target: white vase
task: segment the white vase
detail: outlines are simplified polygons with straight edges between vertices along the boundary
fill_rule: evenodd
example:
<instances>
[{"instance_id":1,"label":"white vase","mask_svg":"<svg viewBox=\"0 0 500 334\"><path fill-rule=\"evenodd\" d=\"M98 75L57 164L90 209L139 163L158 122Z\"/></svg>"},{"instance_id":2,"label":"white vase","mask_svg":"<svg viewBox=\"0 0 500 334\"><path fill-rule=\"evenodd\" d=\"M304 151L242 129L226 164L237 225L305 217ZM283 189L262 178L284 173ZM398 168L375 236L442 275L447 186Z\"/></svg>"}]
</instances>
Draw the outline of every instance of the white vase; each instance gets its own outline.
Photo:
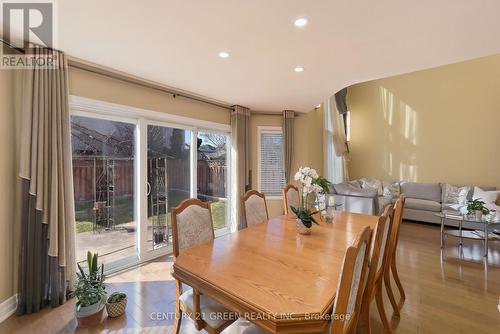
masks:
<instances>
[{"instance_id":1,"label":"white vase","mask_svg":"<svg viewBox=\"0 0 500 334\"><path fill-rule=\"evenodd\" d=\"M478 210L477 209L474 213L476 221L477 220L481 220L482 216L482 211Z\"/></svg>"}]
</instances>

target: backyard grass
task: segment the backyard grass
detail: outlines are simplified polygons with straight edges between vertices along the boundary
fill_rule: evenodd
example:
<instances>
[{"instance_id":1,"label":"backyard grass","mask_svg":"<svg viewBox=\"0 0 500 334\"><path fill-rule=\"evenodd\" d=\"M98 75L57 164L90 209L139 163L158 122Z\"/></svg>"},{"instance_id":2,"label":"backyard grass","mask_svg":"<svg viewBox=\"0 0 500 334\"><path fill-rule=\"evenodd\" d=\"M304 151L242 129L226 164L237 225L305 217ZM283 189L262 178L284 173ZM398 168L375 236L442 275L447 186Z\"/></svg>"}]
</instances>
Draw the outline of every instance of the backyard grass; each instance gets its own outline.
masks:
<instances>
[{"instance_id":1,"label":"backyard grass","mask_svg":"<svg viewBox=\"0 0 500 334\"><path fill-rule=\"evenodd\" d=\"M79 233L88 232L93 230L93 222L89 221L76 221L76 231L77 235Z\"/></svg>"},{"instance_id":2,"label":"backyard grass","mask_svg":"<svg viewBox=\"0 0 500 334\"><path fill-rule=\"evenodd\" d=\"M80 201L75 203L76 233L88 232L93 230L93 218L92 201ZM134 213L133 196L122 196L116 198L115 201L114 212L116 225L128 223L134 220ZM216 229L222 228L226 226L227 208L227 201L219 201L217 202L209 202L211 210L214 227ZM169 199L169 206L172 207L177 205L185 198L185 194L176 193L172 193ZM171 218L170 213L167 216L167 223L169 227ZM151 214L149 211L149 219L151 222Z\"/></svg>"}]
</instances>

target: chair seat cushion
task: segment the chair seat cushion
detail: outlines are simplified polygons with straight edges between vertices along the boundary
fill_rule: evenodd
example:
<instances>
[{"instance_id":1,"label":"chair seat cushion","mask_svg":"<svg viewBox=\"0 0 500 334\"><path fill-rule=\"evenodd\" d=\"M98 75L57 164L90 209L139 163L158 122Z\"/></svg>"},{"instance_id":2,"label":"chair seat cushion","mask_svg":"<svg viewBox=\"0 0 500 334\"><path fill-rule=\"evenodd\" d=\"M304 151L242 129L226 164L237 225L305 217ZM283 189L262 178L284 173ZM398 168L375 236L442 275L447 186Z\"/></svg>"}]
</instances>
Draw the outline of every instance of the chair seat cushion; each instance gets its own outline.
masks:
<instances>
[{"instance_id":1,"label":"chair seat cushion","mask_svg":"<svg viewBox=\"0 0 500 334\"><path fill-rule=\"evenodd\" d=\"M237 319L236 314L232 312L220 304L205 295L200 295L200 306L201 318L211 327L215 329L219 328L223 325L228 321ZM181 305L181 309L185 311L194 311L193 300L193 289L189 289L180 296L179 300Z\"/></svg>"},{"instance_id":2,"label":"chair seat cushion","mask_svg":"<svg viewBox=\"0 0 500 334\"><path fill-rule=\"evenodd\" d=\"M266 332L261 329L257 326L252 324L252 325L245 329L242 333L243 334L266 334ZM330 321L326 327L322 334L326 334L330 333L331 321Z\"/></svg>"},{"instance_id":3,"label":"chair seat cushion","mask_svg":"<svg viewBox=\"0 0 500 334\"><path fill-rule=\"evenodd\" d=\"M441 210L441 204L438 202L433 201L429 200L420 199L412 198L407 198L405 202L405 208L412 209L422 210L436 212L440 212Z\"/></svg>"}]
</instances>

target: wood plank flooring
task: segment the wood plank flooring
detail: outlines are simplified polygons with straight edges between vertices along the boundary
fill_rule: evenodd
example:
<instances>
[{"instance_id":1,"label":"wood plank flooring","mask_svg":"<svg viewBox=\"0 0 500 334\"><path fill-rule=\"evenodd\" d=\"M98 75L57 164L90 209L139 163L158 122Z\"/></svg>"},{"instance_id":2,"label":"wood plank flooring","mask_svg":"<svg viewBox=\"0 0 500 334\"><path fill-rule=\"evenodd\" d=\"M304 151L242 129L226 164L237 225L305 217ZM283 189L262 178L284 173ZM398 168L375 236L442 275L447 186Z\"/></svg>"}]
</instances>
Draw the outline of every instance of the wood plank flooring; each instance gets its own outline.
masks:
<instances>
[{"instance_id":1,"label":"wood plank flooring","mask_svg":"<svg viewBox=\"0 0 500 334\"><path fill-rule=\"evenodd\" d=\"M482 254L482 242L466 240L462 252L458 251L456 239L447 238L445 251L441 254L439 246L439 230L438 226L406 222L402 225L400 241L398 247L398 267L407 297L400 319L393 317L392 324L396 333L431 333L435 334L450 333L500 333L500 313L498 309L500 290L500 242L490 242L489 266L485 266ZM13 316L0 324L0 333L114 333L121 334L156 333L171 333L172 317L175 300L175 288L170 272L172 260L169 256L108 278L108 292L125 291L129 297L126 315L116 319L109 319L97 328L85 329L77 329L73 315L74 301L54 309L47 308L36 314L23 316ZM240 334L247 326L246 321L239 321L237 328L225 330L224 334ZM374 307L372 314L375 333L383 333L382 327ZM183 320L182 333L188 334L197 332L189 320ZM388 315L393 314L387 299L386 308Z\"/></svg>"}]
</instances>

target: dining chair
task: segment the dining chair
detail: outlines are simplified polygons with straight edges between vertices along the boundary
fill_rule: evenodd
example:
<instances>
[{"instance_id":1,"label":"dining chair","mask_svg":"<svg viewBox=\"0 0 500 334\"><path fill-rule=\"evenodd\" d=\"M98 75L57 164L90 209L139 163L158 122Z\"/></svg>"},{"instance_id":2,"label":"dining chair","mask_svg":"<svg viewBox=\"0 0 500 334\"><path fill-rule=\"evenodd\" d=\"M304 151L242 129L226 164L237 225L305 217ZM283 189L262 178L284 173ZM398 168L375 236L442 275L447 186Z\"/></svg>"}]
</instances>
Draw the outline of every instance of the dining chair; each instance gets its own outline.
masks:
<instances>
[{"instance_id":1,"label":"dining chair","mask_svg":"<svg viewBox=\"0 0 500 334\"><path fill-rule=\"evenodd\" d=\"M243 224L242 228L246 228L249 226L255 225L269 220L269 218L265 196L264 194L259 192L255 190L249 190L242 196L241 201L241 207L243 219Z\"/></svg>"},{"instance_id":2,"label":"dining chair","mask_svg":"<svg viewBox=\"0 0 500 334\"><path fill-rule=\"evenodd\" d=\"M367 276L372 230L366 225L357 236L354 242L346 251L343 261L342 269L339 275L337 287L337 293L334 304L331 319L328 324L323 333L336 334L355 333L356 329L356 321L361 305L361 299L364 291L363 284L366 280L366 274ZM256 325L252 325L244 330L242 334L264 334L265 332Z\"/></svg>"},{"instance_id":3,"label":"dining chair","mask_svg":"<svg viewBox=\"0 0 500 334\"><path fill-rule=\"evenodd\" d=\"M384 275L384 281L387 293L395 315L400 317L400 310L404 303L406 296L397 270L396 261L396 254L399 237L399 232L402 221L405 199L404 195L401 195L398 201L396 202L393 219L393 224L389 240L388 260L389 264ZM390 280L391 272L400 294L400 298L399 302L396 302Z\"/></svg>"},{"instance_id":4,"label":"dining chair","mask_svg":"<svg viewBox=\"0 0 500 334\"><path fill-rule=\"evenodd\" d=\"M370 314L370 305L375 298L378 312L385 330L390 334L392 331L384 309L382 297L382 287L385 270L387 266L385 259L387 254L392 222L391 214L392 208L389 203L384 209L383 213L379 218L378 222L374 230L370 252L369 269L362 302L359 321L361 331L365 333L371 333Z\"/></svg>"},{"instance_id":5,"label":"dining chair","mask_svg":"<svg viewBox=\"0 0 500 334\"><path fill-rule=\"evenodd\" d=\"M284 214L288 214L291 210L290 209L292 206L296 208L300 207L300 196L298 188L293 185L289 184L284 187L282 191L283 199L283 206Z\"/></svg>"},{"instance_id":6,"label":"dining chair","mask_svg":"<svg viewBox=\"0 0 500 334\"><path fill-rule=\"evenodd\" d=\"M187 199L182 202L175 208L171 212L171 218L173 233L173 245L174 261L184 250L209 241L214 239L214 232L211 211L209 205L197 199ZM194 321L196 329L199 331L203 329L212 334L217 334L221 332L235 320L237 316L225 317L217 316L222 314L227 315L232 314L228 309L191 287L183 291L184 284L180 281L176 279L176 313L174 323L174 333L179 333L183 312L187 315Z\"/></svg>"}]
</instances>

